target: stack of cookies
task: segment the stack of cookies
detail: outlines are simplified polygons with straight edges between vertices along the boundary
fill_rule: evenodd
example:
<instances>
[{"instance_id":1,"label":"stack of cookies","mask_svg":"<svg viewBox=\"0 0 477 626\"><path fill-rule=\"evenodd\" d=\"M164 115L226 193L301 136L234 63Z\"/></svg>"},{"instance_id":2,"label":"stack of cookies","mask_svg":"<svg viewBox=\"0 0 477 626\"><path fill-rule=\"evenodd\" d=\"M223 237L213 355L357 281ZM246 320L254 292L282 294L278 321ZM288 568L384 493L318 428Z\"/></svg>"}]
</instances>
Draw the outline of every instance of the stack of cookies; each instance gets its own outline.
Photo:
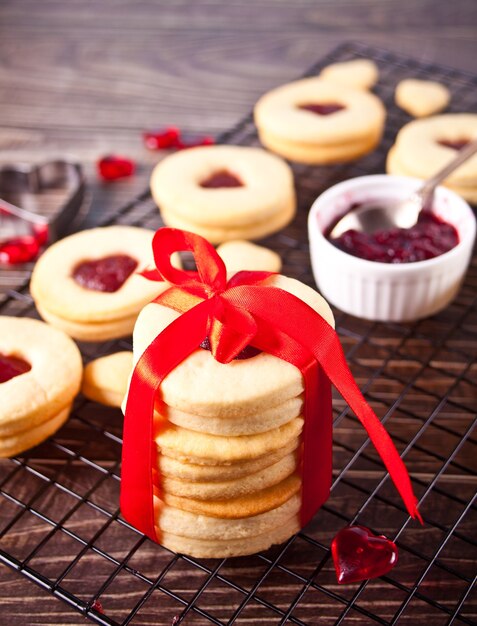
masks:
<instances>
[{"instance_id":1,"label":"stack of cookies","mask_svg":"<svg viewBox=\"0 0 477 626\"><path fill-rule=\"evenodd\" d=\"M75 343L64 333L38 320L0 316L0 457L10 457L38 444L59 429L68 418L74 398L79 391L83 369L81 355Z\"/></svg>"},{"instance_id":2,"label":"stack of cookies","mask_svg":"<svg viewBox=\"0 0 477 626\"><path fill-rule=\"evenodd\" d=\"M151 193L159 208L165 224L172 227L179 228L202 235L214 244L237 239L258 239L284 228L295 217L296 203L292 170L283 160L261 149L238 146L208 146L187 149L168 156L155 167L151 179Z\"/></svg>"},{"instance_id":3,"label":"stack of cookies","mask_svg":"<svg viewBox=\"0 0 477 626\"><path fill-rule=\"evenodd\" d=\"M304 382L300 371L291 364L249 346L230 364L216 362L205 342L164 379L155 414L155 439L158 450L158 471L155 488L155 512L159 541L168 548L197 557L215 558L250 554L284 541L300 529L302 418ZM151 303L140 313L133 336L135 362L157 335L181 314L158 303ZM266 281L294 294L316 310L332 325L333 317L328 305L314 290L293 279L275 275Z\"/></svg>"},{"instance_id":4,"label":"stack of cookies","mask_svg":"<svg viewBox=\"0 0 477 626\"><path fill-rule=\"evenodd\" d=\"M465 113L441 114L440 115L413 121L407 124L398 132L394 146L389 151L386 164L386 171L390 174L411 176L424 179L430 178L449 163L456 156L458 151L477 137L477 114ZM458 168L442 183L460 195L470 203L477 203L477 155L474 155Z\"/></svg>"}]
</instances>

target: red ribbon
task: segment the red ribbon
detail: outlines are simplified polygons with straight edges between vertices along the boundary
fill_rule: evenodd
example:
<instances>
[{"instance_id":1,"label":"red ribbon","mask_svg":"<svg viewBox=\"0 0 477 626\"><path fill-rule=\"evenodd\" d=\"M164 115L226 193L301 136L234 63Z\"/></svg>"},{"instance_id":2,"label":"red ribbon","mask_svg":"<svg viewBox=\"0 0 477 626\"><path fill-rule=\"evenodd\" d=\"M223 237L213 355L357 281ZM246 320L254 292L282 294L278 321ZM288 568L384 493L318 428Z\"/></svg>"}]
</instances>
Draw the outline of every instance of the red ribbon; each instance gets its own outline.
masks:
<instances>
[{"instance_id":1,"label":"red ribbon","mask_svg":"<svg viewBox=\"0 0 477 626\"><path fill-rule=\"evenodd\" d=\"M240 271L227 281L225 266L213 247L200 236L173 228L162 228L156 232L152 243L156 269L143 274L151 280L165 280L172 285L155 300L182 313L153 340L138 361L132 376L126 405L123 441L121 495L121 509L125 519L155 541L159 540L155 527L153 499L153 472L158 478L157 461L158 452L153 436L153 414L162 379L201 345L205 337L209 336L213 357L221 363L229 363L249 344L291 363L300 369L305 379L301 522L306 524L329 495L331 478L332 424L330 381L334 384L361 422L382 459L411 516L422 521L406 468L385 429L362 395L348 367L336 332L317 312L297 297L277 287L261 284L271 273ZM198 272L187 272L173 267L169 259L177 251L193 252Z\"/></svg>"}]
</instances>

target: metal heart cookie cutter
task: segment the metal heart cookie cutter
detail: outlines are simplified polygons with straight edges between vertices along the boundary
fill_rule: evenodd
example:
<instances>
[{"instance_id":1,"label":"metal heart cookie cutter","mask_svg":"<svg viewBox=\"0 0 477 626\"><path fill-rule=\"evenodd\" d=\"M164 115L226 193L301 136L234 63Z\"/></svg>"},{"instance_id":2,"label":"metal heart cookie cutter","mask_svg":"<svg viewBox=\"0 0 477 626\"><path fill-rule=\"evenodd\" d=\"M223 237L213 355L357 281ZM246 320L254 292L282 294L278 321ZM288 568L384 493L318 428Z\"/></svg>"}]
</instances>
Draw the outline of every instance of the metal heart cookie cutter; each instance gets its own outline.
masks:
<instances>
[{"instance_id":1,"label":"metal heart cookie cutter","mask_svg":"<svg viewBox=\"0 0 477 626\"><path fill-rule=\"evenodd\" d=\"M79 164L63 160L57 160L34 165L20 163L16 164L7 164L0 166L0 264L13 264L30 260L28 250L32 250L31 257L36 256L31 240L38 239L36 247L38 252L38 241L42 246L47 240L51 242L59 238L74 227L85 214L88 208L86 200L86 183L82 168Z\"/></svg>"}]
</instances>

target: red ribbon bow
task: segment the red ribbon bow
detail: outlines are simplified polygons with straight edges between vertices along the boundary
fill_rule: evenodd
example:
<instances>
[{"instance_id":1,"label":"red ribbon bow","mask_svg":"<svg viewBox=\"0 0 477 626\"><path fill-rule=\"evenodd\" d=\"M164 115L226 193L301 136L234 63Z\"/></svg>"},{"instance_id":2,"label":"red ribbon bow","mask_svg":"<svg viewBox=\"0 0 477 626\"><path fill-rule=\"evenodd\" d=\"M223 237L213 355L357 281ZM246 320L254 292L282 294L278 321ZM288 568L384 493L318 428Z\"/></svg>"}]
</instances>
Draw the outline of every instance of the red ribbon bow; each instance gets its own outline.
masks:
<instances>
[{"instance_id":1,"label":"red ribbon bow","mask_svg":"<svg viewBox=\"0 0 477 626\"><path fill-rule=\"evenodd\" d=\"M297 297L277 287L262 284L272 273L241 271L227 281L225 265L213 247L200 236L173 228L161 228L153 238L153 251L157 269L143 273L148 279L168 281L172 285L155 300L182 313L153 340L138 361L132 376L126 405L123 441L121 493L121 510L126 519L154 541L158 541L153 502L153 470L157 471L157 449L153 437L153 419L155 402L162 380L209 336L213 358L222 363L230 363L248 344L293 364L301 370L305 381L305 398L303 442L301 522L306 524L329 495L331 477L332 423L330 381L335 385L363 425L381 457L411 516L422 521L406 468L385 429L363 397L348 367L336 332L317 312ZM173 267L170 261L172 254L178 251L193 252L198 272L187 272Z\"/></svg>"}]
</instances>

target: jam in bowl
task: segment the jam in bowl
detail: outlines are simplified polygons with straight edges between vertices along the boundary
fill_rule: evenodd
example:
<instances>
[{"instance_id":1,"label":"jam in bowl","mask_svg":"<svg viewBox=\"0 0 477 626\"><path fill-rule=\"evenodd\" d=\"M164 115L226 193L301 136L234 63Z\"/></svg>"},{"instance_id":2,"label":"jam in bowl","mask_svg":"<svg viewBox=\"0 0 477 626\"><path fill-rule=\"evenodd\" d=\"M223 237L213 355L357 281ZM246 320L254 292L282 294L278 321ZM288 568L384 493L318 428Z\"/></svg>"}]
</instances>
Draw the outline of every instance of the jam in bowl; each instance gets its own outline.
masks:
<instances>
[{"instance_id":1,"label":"jam in bowl","mask_svg":"<svg viewBox=\"0 0 477 626\"><path fill-rule=\"evenodd\" d=\"M456 228L451 224L445 221L430 210L421 210L416 224L409 228L401 228L397 227L387 230L379 230L372 233L367 233L352 229L346 231L337 237L333 237L329 234L333 228L328 229L327 238L335 246L344 252L366 260L385 263L407 263L427 260L438 256L454 248L459 243L459 238ZM358 205L354 205L349 209L352 211Z\"/></svg>"},{"instance_id":2,"label":"jam in bowl","mask_svg":"<svg viewBox=\"0 0 477 626\"><path fill-rule=\"evenodd\" d=\"M309 214L308 223L311 263L315 280L319 290L328 301L347 313L370 320L401 322L411 321L432 315L449 305L457 295L470 260L476 229L476 220L471 208L459 195L445 187L438 187L435 192L432 210L422 212L417 224L409 229L394 228L369 235L350 231L331 241L329 236L335 224L354 206L371 202L377 205L381 201L404 201L420 188L422 180L403 176L373 175L354 178L340 183L328 189L315 200Z\"/></svg>"}]
</instances>

